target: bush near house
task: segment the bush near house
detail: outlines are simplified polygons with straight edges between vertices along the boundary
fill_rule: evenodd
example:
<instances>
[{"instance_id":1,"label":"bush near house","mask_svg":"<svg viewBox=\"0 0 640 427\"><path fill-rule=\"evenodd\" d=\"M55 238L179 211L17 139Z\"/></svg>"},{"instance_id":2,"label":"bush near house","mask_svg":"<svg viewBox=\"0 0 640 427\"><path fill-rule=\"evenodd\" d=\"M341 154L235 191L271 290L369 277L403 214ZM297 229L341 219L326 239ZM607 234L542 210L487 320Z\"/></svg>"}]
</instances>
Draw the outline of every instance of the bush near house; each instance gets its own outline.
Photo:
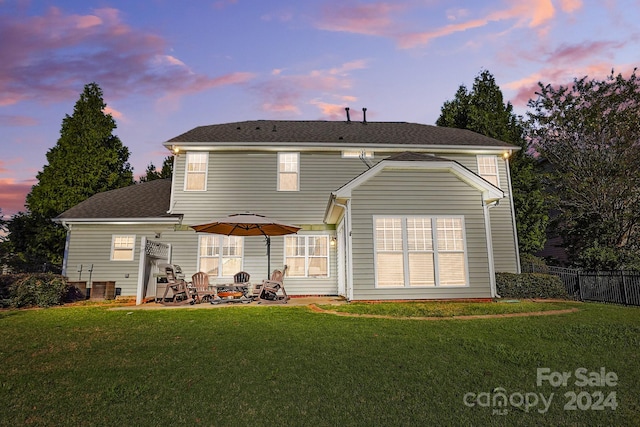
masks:
<instances>
[{"instance_id":1,"label":"bush near house","mask_svg":"<svg viewBox=\"0 0 640 427\"><path fill-rule=\"evenodd\" d=\"M73 289L67 284L66 280L63 276L50 273L37 273L33 274L26 273L20 274L0 275L0 306L9 306L17 308L32 307L49 307L55 305L61 305L73 295Z\"/></svg>"},{"instance_id":2,"label":"bush near house","mask_svg":"<svg viewBox=\"0 0 640 427\"><path fill-rule=\"evenodd\" d=\"M498 294L504 298L534 298L557 299L570 299L562 282L558 276L536 273L524 273L520 274L508 273L496 273L496 283Z\"/></svg>"}]
</instances>

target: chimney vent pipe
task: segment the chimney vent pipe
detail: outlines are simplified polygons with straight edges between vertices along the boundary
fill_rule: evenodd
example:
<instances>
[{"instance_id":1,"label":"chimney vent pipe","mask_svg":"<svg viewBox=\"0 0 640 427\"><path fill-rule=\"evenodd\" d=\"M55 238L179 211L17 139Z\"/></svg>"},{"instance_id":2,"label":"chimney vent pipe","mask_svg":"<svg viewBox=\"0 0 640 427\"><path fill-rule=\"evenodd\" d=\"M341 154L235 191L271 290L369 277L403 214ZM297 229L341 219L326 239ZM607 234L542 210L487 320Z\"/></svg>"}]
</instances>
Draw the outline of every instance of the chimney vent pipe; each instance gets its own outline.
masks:
<instances>
[{"instance_id":1,"label":"chimney vent pipe","mask_svg":"<svg viewBox=\"0 0 640 427\"><path fill-rule=\"evenodd\" d=\"M366 114L367 108L362 108L363 114L363 124L366 124L367 123L366 118Z\"/></svg>"},{"instance_id":2,"label":"chimney vent pipe","mask_svg":"<svg viewBox=\"0 0 640 427\"><path fill-rule=\"evenodd\" d=\"M351 109L348 107L345 108L347 120L348 124L349 123L351 122L350 117L349 110Z\"/></svg>"}]
</instances>

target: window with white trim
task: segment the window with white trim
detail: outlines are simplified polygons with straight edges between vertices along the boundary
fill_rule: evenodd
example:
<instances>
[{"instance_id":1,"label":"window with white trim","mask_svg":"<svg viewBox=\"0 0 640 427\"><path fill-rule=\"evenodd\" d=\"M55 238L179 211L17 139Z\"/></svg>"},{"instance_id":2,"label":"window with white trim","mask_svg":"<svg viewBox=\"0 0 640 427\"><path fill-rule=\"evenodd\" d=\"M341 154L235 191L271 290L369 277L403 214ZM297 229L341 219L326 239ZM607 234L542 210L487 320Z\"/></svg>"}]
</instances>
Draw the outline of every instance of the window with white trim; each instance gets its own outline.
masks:
<instances>
[{"instance_id":1,"label":"window with white trim","mask_svg":"<svg viewBox=\"0 0 640 427\"><path fill-rule=\"evenodd\" d=\"M292 277L329 277L329 236L325 235L319 235L315 236L309 235L297 236L285 236L285 263L288 267L287 274Z\"/></svg>"},{"instance_id":2,"label":"window with white trim","mask_svg":"<svg viewBox=\"0 0 640 427\"><path fill-rule=\"evenodd\" d=\"M243 249L243 237L239 236L209 235L200 235L199 240L199 271L204 272L213 278L222 277L231 277L238 272L242 271Z\"/></svg>"},{"instance_id":3,"label":"window with white trim","mask_svg":"<svg viewBox=\"0 0 640 427\"><path fill-rule=\"evenodd\" d=\"M278 153L278 174L277 191L299 191L299 173L300 169L299 158L299 153L295 152L296 153Z\"/></svg>"},{"instance_id":4,"label":"window with white trim","mask_svg":"<svg viewBox=\"0 0 640 427\"><path fill-rule=\"evenodd\" d=\"M206 190L207 171L208 153L186 153L186 160L185 185L185 191L202 191Z\"/></svg>"},{"instance_id":5,"label":"window with white trim","mask_svg":"<svg viewBox=\"0 0 640 427\"><path fill-rule=\"evenodd\" d=\"M445 286L467 286L465 238L464 233L464 219L460 217L376 217L374 221L375 245L376 287Z\"/></svg>"},{"instance_id":6,"label":"window with white trim","mask_svg":"<svg viewBox=\"0 0 640 427\"><path fill-rule=\"evenodd\" d=\"M483 178L494 185L499 188L499 181L497 156L493 155L477 155L478 170L478 174Z\"/></svg>"},{"instance_id":7,"label":"window with white trim","mask_svg":"<svg viewBox=\"0 0 640 427\"><path fill-rule=\"evenodd\" d=\"M134 249L136 237L135 235L112 235L111 258L112 261L130 261L134 259Z\"/></svg>"}]
</instances>

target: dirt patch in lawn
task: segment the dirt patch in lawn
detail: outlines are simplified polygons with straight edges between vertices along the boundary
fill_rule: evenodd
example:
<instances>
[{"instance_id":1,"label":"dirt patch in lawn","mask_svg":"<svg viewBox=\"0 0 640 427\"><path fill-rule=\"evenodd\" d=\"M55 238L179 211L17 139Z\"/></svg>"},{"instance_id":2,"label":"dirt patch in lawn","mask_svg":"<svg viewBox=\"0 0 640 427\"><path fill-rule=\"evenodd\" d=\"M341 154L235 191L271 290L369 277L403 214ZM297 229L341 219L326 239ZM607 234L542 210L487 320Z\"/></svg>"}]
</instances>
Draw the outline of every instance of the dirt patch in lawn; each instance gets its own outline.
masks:
<instances>
[{"instance_id":1,"label":"dirt patch in lawn","mask_svg":"<svg viewBox=\"0 0 640 427\"><path fill-rule=\"evenodd\" d=\"M326 310L314 304L310 304L308 307L313 311L317 313L333 314L337 316L371 318L409 320L462 320L481 319L496 318L519 317L541 316L567 314L579 311L578 308L530 312L512 313L476 315L442 316L430 316L426 317L414 316L397 316L373 314L364 314L341 312L330 310Z\"/></svg>"}]
</instances>

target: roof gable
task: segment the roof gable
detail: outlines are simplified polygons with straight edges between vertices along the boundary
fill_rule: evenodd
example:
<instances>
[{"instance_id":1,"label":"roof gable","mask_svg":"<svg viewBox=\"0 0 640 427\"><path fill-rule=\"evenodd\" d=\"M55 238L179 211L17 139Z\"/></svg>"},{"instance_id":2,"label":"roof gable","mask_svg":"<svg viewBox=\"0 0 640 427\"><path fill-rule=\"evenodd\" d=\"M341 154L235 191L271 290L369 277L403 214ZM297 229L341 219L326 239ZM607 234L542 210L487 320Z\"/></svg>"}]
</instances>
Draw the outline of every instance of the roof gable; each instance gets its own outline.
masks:
<instances>
[{"instance_id":1,"label":"roof gable","mask_svg":"<svg viewBox=\"0 0 640 427\"><path fill-rule=\"evenodd\" d=\"M361 174L331 194L325 215L325 221L329 223L337 219L333 201L345 201L351 198L352 191L358 187L376 176L386 169L412 169L444 171L451 173L465 183L481 192L483 201L487 204L500 200L505 196L503 191L459 163L455 161L444 158L421 153L403 152L390 157L383 160L370 169Z\"/></svg>"}]
</instances>

